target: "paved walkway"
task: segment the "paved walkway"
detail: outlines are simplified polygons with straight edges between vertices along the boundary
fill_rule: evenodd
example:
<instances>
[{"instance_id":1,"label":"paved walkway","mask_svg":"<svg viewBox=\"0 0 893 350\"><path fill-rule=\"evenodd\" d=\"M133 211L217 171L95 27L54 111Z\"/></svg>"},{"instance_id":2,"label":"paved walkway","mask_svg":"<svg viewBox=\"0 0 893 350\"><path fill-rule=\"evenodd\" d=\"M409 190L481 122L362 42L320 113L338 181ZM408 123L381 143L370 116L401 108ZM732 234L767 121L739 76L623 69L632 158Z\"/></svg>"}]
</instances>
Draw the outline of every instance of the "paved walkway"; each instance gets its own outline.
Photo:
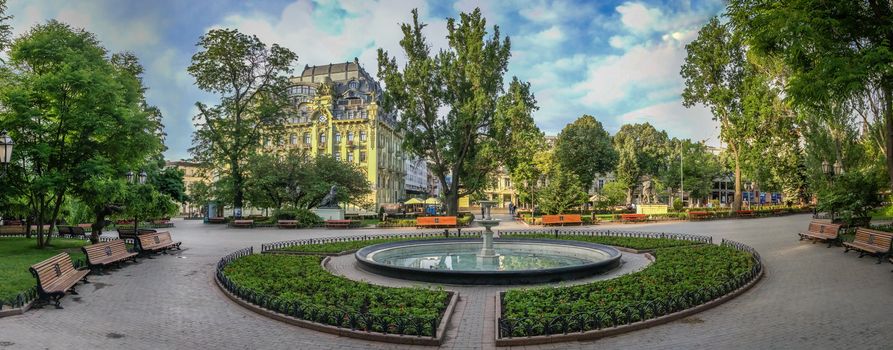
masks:
<instances>
[{"instance_id":1,"label":"paved walkway","mask_svg":"<svg viewBox=\"0 0 893 350\"><path fill-rule=\"evenodd\" d=\"M82 295L63 298L64 311L47 308L30 311L23 315L0 319L0 349L64 349L85 348L108 349L406 349L413 347L368 342L321 333L281 323L252 313L226 300L212 283L213 266L221 256L242 247L275 241L315 237L343 236L377 232L370 230L283 230L269 229L237 230L191 221L177 221L172 236L184 242L182 253L141 261L108 274L91 278L95 283L78 288ZM621 226L627 230L678 232L709 235L736 240L756 248L763 257L768 271L766 277L747 293L721 306L679 321L641 331L589 342L555 344L530 347L536 349L767 349L889 349L893 341L893 276L890 264L876 265L873 258L858 259L855 254L798 241L794 233L808 226L809 215L774 218L634 225ZM477 321L457 312L449 332L450 338L444 348L453 349L491 348L492 340L458 336L473 328L493 327L487 322ZM463 308L488 308L486 297L468 304Z\"/></svg>"}]
</instances>

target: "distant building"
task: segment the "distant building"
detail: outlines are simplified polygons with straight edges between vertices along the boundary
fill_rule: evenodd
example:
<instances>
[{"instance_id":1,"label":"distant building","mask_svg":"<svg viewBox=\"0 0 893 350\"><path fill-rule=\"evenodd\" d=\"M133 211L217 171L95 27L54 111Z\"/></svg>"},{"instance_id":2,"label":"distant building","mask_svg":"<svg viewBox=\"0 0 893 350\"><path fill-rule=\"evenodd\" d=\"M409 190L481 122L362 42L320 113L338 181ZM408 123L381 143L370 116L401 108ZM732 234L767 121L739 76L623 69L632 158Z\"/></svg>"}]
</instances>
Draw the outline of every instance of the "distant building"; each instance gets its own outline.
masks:
<instances>
[{"instance_id":1,"label":"distant building","mask_svg":"<svg viewBox=\"0 0 893 350\"><path fill-rule=\"evenodd\" d=\"M184 172L184 182L186 194L190 196L192 186L196 183L202 182L203 183L210 184L211 182L210 178L202 175L200 163L186 160L180 160L176 161L165 161L165 167L170 168L175 168ZM180 215L197 215L201 213L201 207L206 203L192 203L188 202L180 205Z\"/></svg>"},{"instance_id":2,"label":"distant building","mask_svg":"<svg viewBox=\"0 0 893 350\"><path fill-rule=\"evenodd\" d=\"M394 203L401 199L405 193L406 175L405 159L401 146L403 137L396 129L396 116L383 110L379 105L382 89L377 81L355 61L351 62L305 67L300 76L291 78L292 86L287 90L298 112L289 117L284 134L276 141L269 139L264 142L268 148L281 150L294 149L304 150L310 155L326 154L342 161L354 164L360 167L372 185L372 192L369 199L375 209L385 203ZM345 206L348 211L364 211L360 207Z\"/></svg>"},{"instance_id":3,"label":"distant building","mask_svg":"<svg viewBox=\"0 0 893 350\"><path fill-rule=\"evenodd\" d=\"M423 158L407 157L405 161L405 169L406 173L405 180L405 194L404 198L420 198L425 199L430 196L427 161Z\"/></svg>"}]
</instances>

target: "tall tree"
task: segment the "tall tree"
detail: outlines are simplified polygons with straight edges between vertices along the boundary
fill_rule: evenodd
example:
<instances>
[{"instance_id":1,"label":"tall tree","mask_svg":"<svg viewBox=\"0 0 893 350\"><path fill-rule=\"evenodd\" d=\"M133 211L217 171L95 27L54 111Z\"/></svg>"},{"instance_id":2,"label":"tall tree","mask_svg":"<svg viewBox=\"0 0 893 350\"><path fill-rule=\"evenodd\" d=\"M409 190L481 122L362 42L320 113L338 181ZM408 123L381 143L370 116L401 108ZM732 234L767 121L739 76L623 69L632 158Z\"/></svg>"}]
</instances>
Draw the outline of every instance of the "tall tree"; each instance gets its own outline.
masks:
<instances>
[{"instance_id":1,"label":"tall tree","mask_svg":"<svg viewBox=\"0 0 893 350\"><path fill-rule=\"evenodd\" d=\"M240 209L244 203L245 170L243 166L249 155L259 148L263 134L273 134L285 123L289 104L285 93L288 85L288 77L297 58L296 54L286 48L273 43L269 48L255 36L250 36L231 29L214 29L199 38L200 51L193 55L191 64L187 70L195 79L195 84L202 90L219 95L219 104L209 106L197 101L196 106L199 112L194 118L197 129L193 136L193 146L190 150L196 159L228 174L235 209Z\"/></svg>"},{"instance_id":2,"label":"tall tree","mask_svg":"<svg viewBox=\"0 0 893 350\"><path fill-rule=\"evenodd\" d=\"M722 174L723 169L718 156L710 153L703 142L693 142L688 139L681 140L674 138L668 142L667 151L668 156L665 170L661 171L660 178L670 191L670 193L676 193L683 189L689 194L690 204L694 204L694 201L710 197L713 184L713 180Z\"/></svg>"},{"instance_id":3,"label":"tall tree","mask_svg":"<svg viewBox=\"0 0 893 350\"><path fill-rule=\"evenodd\" d=\"M14 17L6 14L7 6L7 0L0 0L0 51L5 50L10 41L10 37L12 32L12 26L7 22Z\"/></svg>"},{"instance_id":4,"label":"tall tree","mask_svg":"<svg viewBox=\"0 0 893 350\"><path fill-rule=\"evenodd\" d=\"M497 25L488 37L486 22L478 8L470 13L462 13L459 20L450 17L447 22L447 48L432 56L423 32L425 25L418 20L418 10L413 10L413 23L400 25L404 35L400 43L407 58L402 70L398 67L397 61L381 48L378 52L378 76L386 85L382 106L387 110L401 113L400 127L404 135L404 148L412 154L430 160L430 168L440 181L449 214L455 214L458 209L458 199L462 195L478 192L487 185L488 176L498 165L494 123L499 117L497 103L503 91L503 80L510 54L509 38L502 39ZM439 113L442 106L447 111Z\"/></svg>"},{"instance_id":5,"label":"tall tree","mask_svg":"<svg viewBox=\"0 0 893 350\"><path fill-rule=\"evenodd\" d=\"M741 196L742 156L745 151L745 141L753 136L752 125L747 122L742 103L746 91L744 82L749 71L744 44L740 36L732 32L729 23L720 23L719 19L714 17L704 26L699 31L697 39L686 45L687 56L680 73L685 80L685 88L682 94L684 105L688 108L700 103L710 108L714 119L720 122L720 139L726 143L731 160L734 165L735 185L735 193L732 207L734 211L741 208Z\"/></svg>"},{"instance_id":6,"label":"tall tree","mask_svg":"<svg viewBox=\"0 0 893 350\"><path fill-rule=\"evenodd\" d=\"M554 155L559 166L565 170L573 172L580 181L581 187L588 192L591 188L597 174L603 174L612 170L617 160L617 155L612 146L611 137L598 120L591 115L583 115L572 123L567 125L558 136L555 147Z\"/></svg>"},{"instance_id":7,"label":"tall tree","mask_svg":"<svg viewBox=\"0 0 893 350\"><path fill-rule=\"evenodd\" d=\"M46 246L66 195L79 188L91 175L109 172L110 150L131 145L123 133L142 130L149 127L130 95L133 91L128 79L109 60L106 53L92 34L55 21L51 21L34 27L12 43L9 53L10 72L4 77L8 82L0 86L0 103L5 107L0 118L0 129L9 130L17 145L10 171L18 181L18 186L29 204L30 216L37 228L38 247ZM152 143L139 146L149 150L153 147Z\"/></svg>"},{"instance_id":8,"label":"tall tree","mask_svg":"<svg viewBox=\"0 0 893 350\"><path fill-rule=\"evenodd\" d=\"M893 61L893 2L879 0L851 1L800 0L780 2L768 0L732 0L728 7L728 14L736 28L747 38L748 45L757 53L781 58L791 71L785 90L795 104L802 107L819 107L830 104L845 103L850 111L862 120L874 141L879 145L885 156L888 179L893 187L893 70L889 69Z\"/></svg>"},{"instance_id":9,"label":"tall tree","mask_svg":"<svg viewBox=\"0 0 893 350\"><path fill-rule=\"evenodd\" d=\"M563 170L560 167L550 174L549 182L545 187L542 192L539 205L542 211L547 214L562 214L573 208L581 206L587 201L587 193L580 184L581 183L575 174L571 171Z\"/></svg>"},{"instance_id":10,"label":"tall tree","mask_svg":"<svg viewBox=\"0 0 893 350\"><path fill-rule=\"evenodd\" d=\"M641 172L636 154L636 148L635 141L631 138L626 138L622 144L618 145L619 160L616 169L616 182L620 183L626 191L626 205L632 204L633 192L638 184Z\"/></svg>"},{"instance_id":11,"label":"tall tree","mask_svg":"<svg viewBox=\"0 0 893 350\"><path fill-rule=\"evenodd\" d=\"M519 202L532 204L535 200L538 182L543 173L537 170L535 158L538 152L542 152L545 147L545 140L544 135L536 125L532 114L537 109L535 97L530 90L530 84L522 82L514 77L505 95L499 98L497 106L497 117L494 123L494 132L500 163L508 174L517 192Z\"/></svg>"}]
</instances>

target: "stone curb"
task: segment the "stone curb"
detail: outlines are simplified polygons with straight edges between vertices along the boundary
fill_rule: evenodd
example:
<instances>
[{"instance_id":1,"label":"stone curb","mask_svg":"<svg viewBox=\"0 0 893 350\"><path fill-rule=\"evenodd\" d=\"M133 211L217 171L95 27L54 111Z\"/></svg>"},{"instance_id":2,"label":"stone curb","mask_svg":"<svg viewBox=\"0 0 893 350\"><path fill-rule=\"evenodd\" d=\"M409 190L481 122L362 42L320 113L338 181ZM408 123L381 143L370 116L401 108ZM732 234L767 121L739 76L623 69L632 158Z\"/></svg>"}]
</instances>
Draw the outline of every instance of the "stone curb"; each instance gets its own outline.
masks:
<instances>
[{"instance_id":1,"label":"stone curb","mask_svg":"<svg viewBox=\"0 0 893 350\"><path fill-rule=\"evenodd\" d=\"M359 339L399 344L434 346L439 346L445 341L447 328L459 297L459 293L449 291L450 301L445 310L444 315L436 331L437 337L433 337L388 334L354 330L308 321L266 309L241 299L233 294L224 287L216 277L216 273L212 275L213 282L226 297L237 304L257 314L300 327L341 336Z\"/></svg>"},{"instance_id":2,"label":"stone curb","mask_svg":"<svg viewBox=\"0 0 893 350\"><path fill-rule=\"evenodd\" d=\"M36 299L27 303L22 307L21 308L9 309L5 309L1 311L0 312L0 318L11 316L21 315L28 311L33 305L34 303L37 299Z\"/></svg>"},{"instance_id":3,"label":"stone curb","mask_svg":"<svg viewBox=\"0 0 893 350\"><path fill-rule=\"evenodd\" d=\"M494 335L497 347L529 345L588 340L593 340L648 328L684 318L720 305L732 299L745 292L762 279L765 273L765 265L758 275L744 286L721 297L685 310L655 318L626 325L605 329L588 331L581 333L575 333L541 336L506 338L498 338L498 326L499 318L502 312L499 295L495 295L496 301L496 331Z\"/></svg>"}]
</instances>

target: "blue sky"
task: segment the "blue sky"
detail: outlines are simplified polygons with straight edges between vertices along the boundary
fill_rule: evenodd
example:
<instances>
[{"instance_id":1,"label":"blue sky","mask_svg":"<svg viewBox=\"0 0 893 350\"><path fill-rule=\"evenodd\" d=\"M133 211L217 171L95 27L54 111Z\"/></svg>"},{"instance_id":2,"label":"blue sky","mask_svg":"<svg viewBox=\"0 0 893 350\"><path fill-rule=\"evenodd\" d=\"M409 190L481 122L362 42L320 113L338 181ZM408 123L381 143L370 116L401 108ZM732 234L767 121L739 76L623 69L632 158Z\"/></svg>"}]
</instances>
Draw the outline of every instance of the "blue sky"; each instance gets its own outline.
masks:
<instances>
[{"instance_id":1,"label":"blue sky","mask_svg":"<svg viewBox=\"0 0 893 350\"><path fill-rule=\"evenodd\" d=\"M427 27L429 42L437 49L445 46L446 19L480 6L490 25L495 24L512 39L512 56L506 81L513 75L532 83L540 108L535 115L538 126L548 134L556 134L567 124L583 114L595 115L613 134L622 124L648 121L673 136L707 141L711 145L718 145L718 128L707 110L701 107L688 109L682 106L680 95L683 84L678 72L685 56L684 45L695 38L698 28L723 10L723 0L661 1L432 1L417 0L395 1L298 0L254 1L220 0L216 1L10 0L9 8L15 33L21 34L34 24L56 19L93 32L112 52L128 50L136 53L145 67L149 102L160 107L164 115L169 159L189 158L195 101L213 102L215 97L199 91L186 71L199 36L211 28L225 27L256 35L268 44L275 43L288 47L298 54L297 71L304 66L349 61L356 56L369 72L376 72L375 49L382 47L399 57L400 24L411 19L410 10L417 7Z\"/></svg>"}]
</instances>

